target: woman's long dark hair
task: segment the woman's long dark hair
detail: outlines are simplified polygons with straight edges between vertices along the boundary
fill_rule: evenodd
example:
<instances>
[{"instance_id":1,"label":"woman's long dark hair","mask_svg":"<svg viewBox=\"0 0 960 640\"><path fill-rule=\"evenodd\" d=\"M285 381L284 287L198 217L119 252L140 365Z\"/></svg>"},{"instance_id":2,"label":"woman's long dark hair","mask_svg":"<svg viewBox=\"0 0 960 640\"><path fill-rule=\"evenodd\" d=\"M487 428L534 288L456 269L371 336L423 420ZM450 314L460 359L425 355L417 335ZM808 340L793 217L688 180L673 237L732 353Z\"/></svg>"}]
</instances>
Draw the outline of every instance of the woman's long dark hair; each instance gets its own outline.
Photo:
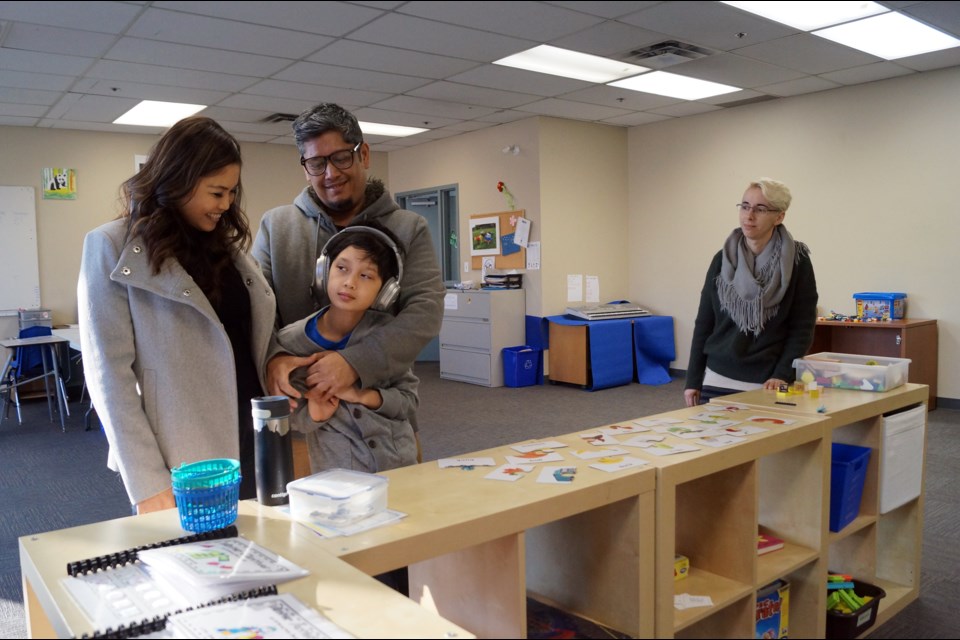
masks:
<instances>
[{"instance_id":1,"label":"woman's long dark hair","mask_svg":"<svg viewBox=\"0 0 960 640\"><path fill-rule=\"evenodd\" d=\"M238 181L235 199L212 232L200 232L188 224L180 209L190 198L201 179L233 164L242 165L239 142L213 120L205 117L192 117L181 120L168 130L152 149L143 168L121 186L125 217L130 217L129 236L139 235L143 241L152 270L156 275L168 259L176 259L193 278L212 302L217 303L223 269L230 265L233 255L246 249L250 241L249 226L242 208L242 188Z\"/></svg>"}]
</instances>

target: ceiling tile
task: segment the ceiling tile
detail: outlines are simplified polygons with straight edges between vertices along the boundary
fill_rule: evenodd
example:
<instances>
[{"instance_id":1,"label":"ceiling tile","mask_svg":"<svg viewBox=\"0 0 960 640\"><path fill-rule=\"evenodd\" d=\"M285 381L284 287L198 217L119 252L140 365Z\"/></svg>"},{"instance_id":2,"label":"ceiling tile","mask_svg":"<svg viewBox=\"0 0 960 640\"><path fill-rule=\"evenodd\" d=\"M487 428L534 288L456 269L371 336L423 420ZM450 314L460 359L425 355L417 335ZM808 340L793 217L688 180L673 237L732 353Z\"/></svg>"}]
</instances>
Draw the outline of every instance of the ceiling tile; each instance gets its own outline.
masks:
<instances>
[{"instance_id":1,"label":"ceiling tile","mask_svg":"<svg viewBox=\"0 0 960 640\"><path fill-rule=\"evenodd\" d=\"M650 110L651 113L676 117L695 115L717 110L723 108L718 106L697 102L686 102Z\"/></svg>"},{"instance_id":2,"label":"ceiling tile","mask_svg":"<svg viewBox=\"0 0 960 640\"><path fill-rule=\"evenodd\" d=\"M941 30L960 38L960 3L954 2L918 2L908 4L902 8L902 13L915 17L928 24L932 25Z\"/></svg>"},{"instance_id":3,"label":"ceiling tile","mask_svg":"<svg viewBox=\"0 0 960 640\"><path fill-rule=\"evenodd\" d=\"M262 121L266 117L276 112L275 111L257 110L227 107L220 105L213 105L204 110L203 114L216 120L224 122L245 123L257 123ZM290 130L290 122L285 123L280 123L278 130L282 130L288 134Z\"/></svg>"},{"instance_id":4,"label":"ceiling tile","mask_svg":"<svg viewBox=\"0 0 960 640\"><path fill-rule=\"evenodd\" d=\"M796 29L765 19L718 2L691 1L687 2L662 2L652 7L620 18L620 21L667 34L686 43L704 46L724 51L797 33Z\"/></svg>"},{"instance_id":5,"label":"ceiling tile","mask_svg":"<svg viewBox=\"0 0 960 640\"><path fill-rule=\"evenodd\" d=\"M611 124L622 126L637 126L668 119L670 119L671 116L646 112L640 112L624 116L620 116L603 120L602 123Z\"/></svg>"},{"instance_id":6,"label":"ceiling tile","mask_svg":"<svg viewBox=\"0 0 960 640\"><path fill-rule=\"evenodd\" d=\"M919 71L926 71L960 65L960 47L954 47L954 48L898 59L895 62L900 65Z\"/></svg>"},{"instance_id":7,"label":"ceiling tile","mask_svg":"<svg viewBox=\"0 0 960 640\"><path fill-rule=\"evenodd\" d=\"M28 127L35 126L40 122L39 118L24 117L16 116L0 115L0 125L9 126L23 126Z\"/></svg>"},{"instance_id":8,"label":"ceiling tile","mask_svg":"<svg viewBox=\"0 0 960 640\"><path fill-rule=\"evenodd\" d=\"M122 32L143 8L132 3L89 0L81 3L68 0L62 1L26 2L0 2L0 20L10 20L59 27L114 34Z\"/></svg>"},{"instance_id":9,"label":"ceiling tile","mask_svg":"<svg viewBox=\"0 0 960 640\"><path fill-rule=\"evenodd\" d=\"M891 62L883 61L858 67L822 74L822 78L841 84L850 85L876 81L913 73L914 71L903 66Z\"/></svg>"},{"instance_id":10,"label":"ceiling tile","mask_svg":"<svg viewBox=\"0 0 960 640\"><path fill-rule=\"evenodd\" d=\"M386 109L369 107L356 109L353 114L361 121L377 123L386 123L404 126L437 128L451 125L461 121L459 118L445 118L434 115L426 116L417 113L403 112Z\"/></svg>"},{"instance_id":11,"label":"ceiling tile","mask_svg":"<svg viewBox=\"0 0 960 640\"><path fill-rule=\"evenodd\" d=\"M791 96L837 88L840 84L819 77L811 76L807 76L798 79L757 87L763 92L777 96Z\"/></svg>"},{"instance_id":12,"label":"ceiling tile","mask_svg":"<svg viewBox=\"0 0 960 640\"><path fill-rule=\"evenodd\" d=\"M22 23L13 23L3 38L3 47L14 49L96 58L102 55L116 39L116 35L86 31Z\"/></svg>"},{"instance_id":13,"label":"ceiling tile","mask_svg":"<svg viewBox=\"0 0 960 640\"><path fill-rule=\"evenodd\" d=\"M634 50L642 48L671 39L671 36L658 32L619 22L608 21L563 38L557 39L550 42L554 46L570 49L586 53L618 59L624 59L624 55Z\"/></svg>"},{"instance_id":14,"label":"ceiling tile","mask_svg":"<svg viewBox=\"0 0 960 640\"><path fill-rule=\"evenodd\" d=\"M275 112L297 114L316 105L319 99L296 99L254 95L250 94L239 93L230 96L220 102L217 106L251 110L264 111L270 114ZM344 108L351 108L349 104L344 104Z\"/></svg>"},{"instance_id":15,"label":"ceiling tile","mask_svg":"<svg viewBox=\"0 0 960 640\"><path fill-rule=\"evenodd\" d=\"M477 106L406 96L396 96L373 106L382 109L395 110L426 115L458 119L472 119L493 113L495 109L487 107Z\"/></svg>"},{"instance_id":16,"label":"ceiling tile","mask_svg":"<svg viewBox=\"0 0 960 640\"><path fill-rule=\"evenodd\" d=\"M60 92L0 86L0 103L14 103L34 105L44 105L49 106L55 104L61 96ZM4 109L3 112L9 115L10 111Z\"/></svg>"},{"instance_id":17,"label":"ceiling tile","mask_svg":"<svg viewBox=\"0 0 960 640\"><path fill-rule=\"evenodd\" d=\"M58 117L62 119L106 123L111 123L124 113L137 104L138 100L134 99L89 95L85 95L73 103Z\"/></svg>"},{"instance_id":18,"label":"ceiling tile","mask_svg":"<svg viewBox=\"0 0 960 640\"><path fill-rule=\"evenodd\" d=\"M0 92L0 109L5 116L26 117L38 118L44 116L48 109L48 105L34 104L26 104L15 101L8 102L3 92Z\"/></svg>"},{"instance_id":19,"label":"ceiling tile","mask_svg":"<svg viewBox=\"0 0 960 640\"><path fill-rule=\"evenodd\" d=\"M605 85L601 85L566 94L562 98L569 100L608 106L620 109L637 110L641 111L676 103L681 101L680 99L636 91Z\"/></svg>"},{"instance_id":20,"label":"ceiling tile","mask_svg":"<svg viewBox=\"0 0 960 640\"><path fill-rule=\"evenodd\" d=\"M105 55L105 59L127 62L150 64L170 67L251 76L267 76L282 69L291 63L289 59L173 43L127 37L119 40Z\"/></svg>"},{"instance_id":21,"label":"ceiling tile","mask_svg":"<svg viewBox=\"0 0 960 640\"><path fill-rule=\"evenodd\" d=\"M355 106L365 106L387 99L390 94L308 84L288 82L276 80L264 80L246 89L243 93L269 97L278 96L315 102L331 102L347 104Z\"/></svg>"},{"instance_id":22,"label":"ceiling tile","mask_svg":"<svg viewBox=\"0 0 960 640\"><path fill-rule=\"evenodd\" d=\"M402 13L480 30L544 42L564 36L599 23L602 18L555 6L546 5L540 2L521 1L445 2L414 0L403 5L397 10Z\"/></svg>"},{"instance_id":23,"label":"ceiling tile","mask_svg":"<svg viewBox=\"0 0 960 640\"><path fill-rule=\"evenodd\" d=\"M347 67L402 74L411 76L441 79L477 66L477 62L362 42L343 39L338 40L309 57L308 61Z\"/></svg>"},{"instance_id":24,"label":"ceiling tile","mask_svg":"<svg viewBox=\"0 0 960 640\"><path fill-rule=\"evenodd\" d=\"M124 81L108 80L100 80L86 90L87 93L111 97L134 98L138 100L151 100L209 105L218 102L228 96L226 92L192 88L172 87Z\"/></svg>"},{"instance_id":25,"label":"ceiling tile","mask_svg":"<svg viewBox=\"0 0 960 640\"><path fill-rule=\"evenodd\" d=\"M332 40L325 36L196 15L148 8L127 31L127 35L148 39L281 57L298 59L308 55Z\"/></svg>"},{"instance_id":26,"label":"ceiling tile","mask_svg":"<svg viewBox=\"0 0 960 640\"><path fill-rule=\"evenodd\" d=\"M545 97L550 97L595 85L592 83L548 74L544 74L492 64L478 67L466 72L452 76L447 79L453 82L519 92Z\"/></svg>"},{"instance_id":27,"label":"ceiling tile","mask_svg":"<svg viewBox=\"0 0 960 640\"><path fill-rule=\"evenodd\" d=\"M0 69L0 86L57 91L67 90L71 85L73 80L70 76Z\"/></svg>"},{"instance_id":28,"label":"ceiling tile","mask_svg":"<svg viewBox=\"0 0 960 640\"><path fill-rule=\"evenodd\" d=\"M531 113L515 110L503 109L487 115L476 118L477 121L501 124L526 119L532 117Z\"/></svg>"},{"instance_id":29,"label":"ceiling tile","mask_svg":"<svg viewBox=\"0 0 960 640\"><path fill-rule=\"evenodd\" d=\"M550 98L519 107L517 110L546 115L581 120L596 121L628 114L628 110L552 98Z\"/></svg>"},{"instance_id":30,"label":"ceiling tile","mask_svg":"<svg viewBox=\"0 0 960 640\"><path fill-rule=\"evenodd\" d=\"M496 108L512 108L539 100L542 96L491 89L449 82L437 82L407 93L407 95L438 100L468 104L473 104Z\"/></svg>"},{"instance_id":31,"label":"ceiling tile","mask_svg":"<svg viewBox=\"0 0 960 640\"><path fill-rule=\"evenodd\" d=\"M795 79L804 76L802 72L785 68L733 54L723 53L679 64L665 69L670 72L738 87L743 88L752 88L762 85Z\"/></svg>"},{"instance_id":32,"label":"ceiling tile","mask_svg":"<svg viewBox=\"0 0 960 640\"><path fill-rule=\"evenodd\" d=\"M261 25L277 27L281 29L337 36L344 35L381 15L382 11L360 6L353 3L327 1L323 2L208 2L186 1L159 1L151 4L155 7L179 11Z\"/></svg>"},{"instance_id":33,"label":"ceiling tile","mask_svg":"<svg viewBox=\"0 0 960 640\"><path fill-rule=\"evenodd\" d=\"M361 28L349 35L349 39L455 57L484 62L489 62L535 46L537 42L530 40L524 40L487 32L396 14L389 14Z\"/></svg>"},{"instance_id":34,"label":"ceiling tile","mask_svg":"<svg viewBox=\"0 0 960 640\"><path fill-rule=\"evenodd\" d=\"M609 19L614 19L640 10L658 4L658 1L625 1L609 0L607 1L593 1L589 2L577 1L551 1L546 3L559 6Z\"/></svg>"},{"instance_id":35,"label":"ceiling tile","mask_svg":"<svg viewBox=\"0 0 960 640\"><path fill-rule=\"evenodd\" d=\"M44 73L64 75L81 75L93 61L91 58L11 49L4 47L0 56L0 69L37 73Z\"/></svg>"},{"instance_id":36,"label":"ceiling tile","mask_svg":"<svg viewBox=\"0 0 960 640\"><path fill-rule=\"evenodd\" d=\"M107 80L121 80L171 86L175 86L233 92L242 90L255 82L255 78L211 72L188 70L125 62L102 60L94 65L87 73L89 77Z\"/></svg>"},{"instance_id":37,"label":"ceiling tile","mask_svg":"<svg viewBox=\"0 0 960 640\"><path fill-rule=\"evenodd\" d=\"M860 66L880 61L880 58L810 34L803 33L738 49L734 53L739 55L811 74L820 74L846 68Z\"/></svg>"},{"instance_id":38,"label":"ceiling tile","mask_svg":"<svg viewBox=\"0 0 960 640\"><path fill-rule=\"evenodd\" d=\"M380 92L403 93L429 83L431 79L389 73L306 62L297 62L275 75L276 79Z\"/></svg>"}]
</instances>

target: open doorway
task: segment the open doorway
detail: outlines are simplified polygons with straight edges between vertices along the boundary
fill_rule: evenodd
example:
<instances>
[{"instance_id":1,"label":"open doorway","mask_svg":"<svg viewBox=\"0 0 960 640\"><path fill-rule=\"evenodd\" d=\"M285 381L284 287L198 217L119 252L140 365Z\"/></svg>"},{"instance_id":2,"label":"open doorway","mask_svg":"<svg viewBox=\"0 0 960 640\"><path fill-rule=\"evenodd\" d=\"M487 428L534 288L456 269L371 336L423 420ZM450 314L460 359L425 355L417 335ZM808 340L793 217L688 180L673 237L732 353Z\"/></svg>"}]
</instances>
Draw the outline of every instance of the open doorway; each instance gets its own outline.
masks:
<instances>
[{"instance_id":1,"label":"open doorway","mask_svg":"<svg viewBox=\"0 0 960 640\"><path fill-rule=\"evenodd\" d=\"M459 281L459 249L458 186L454 184L411 191L396 194L396 199L400 207L414 212L426 218L433 242L435 253L440 263L441 277L447 286ZM435 338L422 351L418 357L417 361L439 361L439 338Z\"/></svg>"}]
</instances>

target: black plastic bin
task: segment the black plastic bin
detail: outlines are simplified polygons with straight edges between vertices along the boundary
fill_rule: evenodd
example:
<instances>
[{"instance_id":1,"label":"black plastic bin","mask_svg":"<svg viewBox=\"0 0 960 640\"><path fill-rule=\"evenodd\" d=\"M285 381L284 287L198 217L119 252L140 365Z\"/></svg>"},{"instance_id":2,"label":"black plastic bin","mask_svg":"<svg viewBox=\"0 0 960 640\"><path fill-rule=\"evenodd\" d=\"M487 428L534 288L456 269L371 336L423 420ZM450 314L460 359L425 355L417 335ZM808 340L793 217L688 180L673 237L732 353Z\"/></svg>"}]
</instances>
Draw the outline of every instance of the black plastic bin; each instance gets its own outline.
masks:
<instances>
[{"instance_id":1,"label":"black plastic bin","mask_svg":"<svg viewBox=\"0 0 960 640\"><path fill-rule=\"evenodd\" d=\"M863 581L853 580L854 586L854 593L861 597L866 596L872 596L872 600L856 611L847 614L831 610L827 611L826 638L856 638L875 623L880 601L886 594L882 588Z\"/></svg>"}]
</instances>

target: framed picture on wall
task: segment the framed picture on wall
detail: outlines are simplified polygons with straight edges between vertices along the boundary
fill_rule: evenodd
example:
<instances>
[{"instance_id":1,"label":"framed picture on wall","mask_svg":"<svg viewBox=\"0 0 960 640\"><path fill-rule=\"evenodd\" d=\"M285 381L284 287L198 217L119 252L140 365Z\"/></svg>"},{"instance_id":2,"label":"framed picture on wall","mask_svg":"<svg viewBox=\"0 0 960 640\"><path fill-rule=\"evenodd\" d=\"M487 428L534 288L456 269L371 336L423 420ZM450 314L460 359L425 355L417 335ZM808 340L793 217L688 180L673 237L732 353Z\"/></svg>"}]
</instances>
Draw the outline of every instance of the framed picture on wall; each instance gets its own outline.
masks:
<instances>
[{"instance_id":1,"label":"framed picture on wall","mask_svg":"<svg viewBox=\"0 0 960 640\"><path fill-rule=\"evenodd\" d=\"M500 242L499 219L496 215L491 217L475 218L470 219L471 256L500 255Z\"/></svg>"}]
</instances>

